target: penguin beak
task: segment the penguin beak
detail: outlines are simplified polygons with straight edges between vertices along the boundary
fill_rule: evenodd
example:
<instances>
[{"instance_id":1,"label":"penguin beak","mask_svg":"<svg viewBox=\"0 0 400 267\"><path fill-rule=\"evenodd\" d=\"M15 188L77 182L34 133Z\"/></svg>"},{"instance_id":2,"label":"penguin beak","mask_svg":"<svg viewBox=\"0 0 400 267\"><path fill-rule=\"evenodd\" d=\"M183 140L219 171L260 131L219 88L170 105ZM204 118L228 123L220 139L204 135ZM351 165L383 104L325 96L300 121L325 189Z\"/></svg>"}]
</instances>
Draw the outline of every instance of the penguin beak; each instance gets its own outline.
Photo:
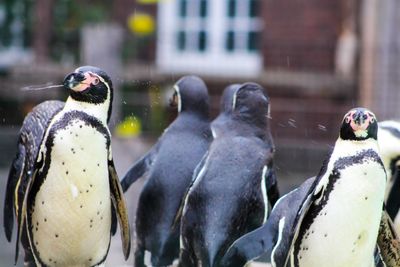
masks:
<instances>
[{"instance_id":1,"label":"penguin beak","mask_svg":"<svg viewBox=\"0 0 400 267\"><path fill-rule=\"evenodd\" d=\"M356 110L351 116L351 121L350 125L354 131L366 130L368 128L369 124L369 116L368 114L363 112L364 111Z\"/></svg>"},{"instance_id":2,"label":"penguin beak","mask_svg":"<svg viewBox=\"0 0 400 267\"><path fill-rule=\"evenodd\" d=\"M91 84L83 83L87 78L87 75L80 72L73 72L75 73L68 74L65 78L63 84L65 88L70 89L77 92L82 91L83 91L89 87L87 86Z\"/></svg>"},{"instance_id":3,"label":"penguin beak","mask_svg":"<svg viewBox=\"0 0 400 267\"><path fill-rule=\"evenodd\" d=\"M355 110L349 114L350 125L356 137L366 137L368 134L368 129L371 124L374 123L375 119L374 115L366 111L360 110Z\"/></svg>"}]
</instances>

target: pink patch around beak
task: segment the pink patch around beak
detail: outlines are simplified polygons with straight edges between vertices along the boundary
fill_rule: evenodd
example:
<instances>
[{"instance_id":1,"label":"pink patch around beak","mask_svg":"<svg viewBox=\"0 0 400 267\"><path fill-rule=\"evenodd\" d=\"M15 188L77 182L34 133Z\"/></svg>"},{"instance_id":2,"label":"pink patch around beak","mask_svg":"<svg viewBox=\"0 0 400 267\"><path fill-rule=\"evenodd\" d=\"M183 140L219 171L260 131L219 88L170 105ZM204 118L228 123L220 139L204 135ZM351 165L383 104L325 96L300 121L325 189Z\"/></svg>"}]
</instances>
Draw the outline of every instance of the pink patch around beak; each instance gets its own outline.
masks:
<instances>
[{"instance_id":1,"label":"pink patch around beak","mask_svg":"<svg viewBox=\"0 0 400 267\"><path fill-rule=\"evenodd\" d=\"M84 74L85 78L85 79L76 86L70 89L77 92L81 92L89 88L91 84L93 84L95 85L99 83L99 78L95 75L91 74L87 72L87 73Z\"/></svg>"}]
</instances>

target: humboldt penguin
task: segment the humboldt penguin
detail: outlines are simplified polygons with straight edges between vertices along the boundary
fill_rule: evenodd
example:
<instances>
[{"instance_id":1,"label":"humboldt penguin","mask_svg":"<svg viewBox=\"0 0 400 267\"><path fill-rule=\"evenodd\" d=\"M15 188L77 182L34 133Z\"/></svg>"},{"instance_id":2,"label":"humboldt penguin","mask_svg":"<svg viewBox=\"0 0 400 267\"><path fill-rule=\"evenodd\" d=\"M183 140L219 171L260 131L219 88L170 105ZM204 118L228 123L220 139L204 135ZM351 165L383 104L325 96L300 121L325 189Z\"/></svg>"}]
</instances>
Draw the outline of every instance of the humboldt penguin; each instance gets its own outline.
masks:
<instances>
[{"instance_id":1,"label":"humboldt penguin","mask_svg":"<svg viewBox=\"0 0 400 267\"><path fill-rule=\"evenodd\" d=\"M178 116L169 126L149 152L135 163L126 174L121 183L124 191L128 190L130 185L146 173L148 178L140 194L137 211L136 222L136 233L135 266L145 266L145 253L151 260L151 266L163 266L170 265L179 255L179 223L174 223L184 195L192 180L193 171L206 152L212 138L209 121L209 101L208 90L205 84L198 76L184 76L174 86L174 93L170 104L178 107Z\"/></svg>"},{"instance_id":2,"label":"humboldt penguin","mask_svg":"<svg viewBox=\"0 0 400 267\"><path fill-rule=\"evenodd\" d=\"M4 207L4 227L7 240L11 242L14 223L14 211L17 218L19 216L18 207L22 207L22 202L30 174L33 173L37 156L44 133L54 115L58 113L64 106L65 102L55 101L46 101L36 106L25 118L18 135L18 140L17 153L9 171ZM25 266L35 266L26 231L22 231L21 242L25 251Z\"/></svg>"},{"instance_id":3,"label":"humboldt penguin","mask_svg":"<svg viewBox=\"0 0 400 267\"><path fill-rule=\"evenodd\" d=\"M268 221L261 227L237 240L228 250L222 261L222 266L243 266L249 261L260 256L266 252L271 255L271 262L273 267L302 266L312 267L317 266L374 266L374 250L378 240L378 246L387 266L400 266L398 240L396 246L389 248L388 243L396 237L384 209L384 196L386 180L386 174L379 152L377 140L378 125L374 114L369 110L362 108L356 108L349 111L344 117L340 131L339 137L330 155L323 165L318 176L308 179L298 188L279 199ZM397 253L397 259L390 258Z\"/></svg>"},{"instance_id":4,"label":"humboldt penguin","mask_svg":"<svg viewBox=\"0 0 400 267\"><path fill-rule=\"evenodd\" d=\"M242 85L239 84L234 84L230 85L225 88L221 97L220 104L220 112L218 116L213 120L211 124L211 129L214 140L217 136L221 135L224 130L229 130L230 127L227 124L233 123L231 119L230 119L233 108L232 104L233 98L233 96L238 88Z\"/></svg>"},{"instance_id":5,"label":"humboldt penguin","mask_svg":"<svg viewBox=\"0 0 400 267\"><path fill-rule=\"evenodd\" d=\"M16 216L18 224L16 254L16 261L18 256L18 245L21 240L24 247L28 266L104 266L110 244L112 226L117 218L120 224L124 256L128 258L130 250L130 233L126 207L121 186L114 166L111 149L111 136L107 126L111 113L113 88L109 76L99 68L84 65L64 78L64 87L71 91L66 103L45 103L37 107L26 119L20 133L17 155L10 170L5 207L5 227L7 237L11 237L12 227L12 205Z\"/></svg>"},{"instance_id":6,"label":"humboldt penguin","mask_svg":"<svg viewBox=\"0 0 400 267\"><path fill-rule=\"evenodd\" d=\"M219 262L226 250L236 239L259 226L267 219L269 210L279 196L273 164L274 149L269 129L269 99L260 85L253 83L247 83L237 86L230 98L230 104L225 107L232 110L225 114L224 123L218 123L217 133L206 155L196 169L193 182L185 198L182 214L181 225L181 239L180 266L219 266Z\"/></svg>"},{"instance_id":7,"label":"humboldt penguin","mask_svg":"<svg viewBox=\"0 0 400 267\"><path fill-rule=\"evenodd\" d=\"M389 215L394 222L397 233L400 233L400 218L399 214L400 204L400 122L394 121L384 121L379 123L378 140L381 155L387 174L388 179L386 189L386 207Z\"/></svg>"}]
</instances>

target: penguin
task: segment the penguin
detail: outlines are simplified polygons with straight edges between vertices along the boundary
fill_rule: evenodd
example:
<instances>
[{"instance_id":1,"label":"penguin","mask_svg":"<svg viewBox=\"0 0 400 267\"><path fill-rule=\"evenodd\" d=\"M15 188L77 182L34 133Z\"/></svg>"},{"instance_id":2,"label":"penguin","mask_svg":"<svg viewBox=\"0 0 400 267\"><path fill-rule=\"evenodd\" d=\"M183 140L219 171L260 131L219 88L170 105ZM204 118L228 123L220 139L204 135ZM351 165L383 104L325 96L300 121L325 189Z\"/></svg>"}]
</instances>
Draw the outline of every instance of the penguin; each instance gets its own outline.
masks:
<instances>
[{"instance_id":1,"label":"penguin","mask_svg":"<svg viewBox=\"0 0 400 267\"><path fill-rule=\"evenodd\" d=\"M222 261L224 266L243 266L250 260L259 256L266 252L271 255L271 262L273 267L298 266L374 266L374 252L378 236L382 237L384 231L393 235L386 234L386 242L378 242L378 246L387 252L383 245L394 238L393 229L386 229L391 226L384 215L384 197L386 181L386 175L384 166L380 157L377 139L378 126L375 115L370 111L364 108L356 108L351 110L344 116L339 135L332 152L324 163L318 175L305 181L301 186L279 199L266 224L239 239L229 248ZM387 258L383 257L386 261L391 262Z\"/></svg>"},{"instance_id":2,"label":"penguin","mask_svg":"<svg viewBox=\"0 0 400 267\"><path fill-rule=\"evenodd\" d=\"M388 179L385 196L387 210L390 217L394 222L397 233L400 233L400 218L399 214L400 204L400 122L394 121L383 121L378 124L379 128L378 135L378 141L380 149L380 153L386 170Z\"/></svg>"},{"instance_id":3,"label":"penguin","mask_svg":"<svg viewBox=\"0 0 400 267\"><path fill-rule=\"evenodd\" d=\"M125 201L113 161L111 147L111 135L107 126L111 113L113 88L109 76L99 68L84 65L66 76L63 85L71 92L65 103L56 103L50 107L45 103L37 107L25 120L21 132L17 155L11 168L7 189L5 208L5 225L6 233L10 238L12 219L10 205L12 201L18 224L16 251L16 261L18 256L18 248L21 239L27 258L34 258L27 266L104 266L111 240L111 234L118 218L121 228L121 234L125 259L129 258L130 244L130 231Z\"/></svg>"},{"instance_id":4,"label":"penguin","mask_svg":"<svg viewBox=\"0 0 400 267\"><path fill-rule=\"evenodd\" d=\"M212 123L212 127L217 134L206 155L195 169L194 178L185 198L181 220L181 242L179 266L219 266L219 261L233 241L262 224L268 216L269 206L273 205L279 195L273 164L273 157L274 149L269 130L268 114L269 108L269 99L260 85L253 83L246 83L236 88L230 98L229 112L222 111L224 117L221 123ZM216 119L221 122L221 117Z\"/></svg>"},{"instance_id":5,"label":"penguin","mask_svg":"<svg viewBox=\"0 0 400 267\"><path fill-rule=\"evenodd\" d=\"M5 235L9 243L11 241L14 223L14 211L17 218L19 216L18 207L21 207L30 173L33 173L37 154L45 131L54 115L58 113L63 108L65 103L61 101L51 100L53 101L46 101L36 106L25 118L19 133L17 154L12 162L7 182L4 206L4 217L3 215ZM21 237L21 242L25 250L25 266L34 266L34 259L29 246L28 238L24 230Z\"/></svg>"},{"instance_id":6,"label":"penguin","mask_svg":"<svg viewBox=\"0 0 400 267\"><path fill-rule=\"evenodd\" d=\"M174 93L170 105L178 107L178 116L169 126L150 151L135 163L123 178L121 183L124 191L128 190L129 186L147 172L147 180L139 196L136 218L136 233L135 266L145 266L145 254L151 257L151 266L163 266L170 265L179 255L179 223L174 223L181 205L183 197L192 180L193 172L207 150L212 138L210 129L209 112L209 101L208 90L205 84L198 76L184 76L174 84Z\"/></svg>"}]
</instances>

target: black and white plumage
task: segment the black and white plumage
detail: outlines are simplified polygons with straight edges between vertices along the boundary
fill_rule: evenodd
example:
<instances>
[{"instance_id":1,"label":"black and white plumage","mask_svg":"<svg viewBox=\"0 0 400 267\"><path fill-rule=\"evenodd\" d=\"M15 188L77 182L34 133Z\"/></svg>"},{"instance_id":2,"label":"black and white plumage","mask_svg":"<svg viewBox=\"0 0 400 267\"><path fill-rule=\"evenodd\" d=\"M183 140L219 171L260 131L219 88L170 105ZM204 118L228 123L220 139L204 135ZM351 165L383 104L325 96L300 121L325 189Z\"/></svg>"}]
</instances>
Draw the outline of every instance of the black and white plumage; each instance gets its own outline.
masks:
<instances>
[{"instance_id":1,"label":"black and white plumage","mask_svg":"<svg viewBox=\"0 0 400 267\"><path fill-rule=\"evenodd\" d=\"M129 257L130 245L129 223L122 190L114 167L111 150L111 137L107 124L111 114L112 92L112 84L106 72L94 67L87 66L79 68L65 78L64 86L71 91L66 103L54 102L47 102L38 106L26 119L20 133L19 150L10 172L5 207L5 227L7 236L12 237L10 226L12 222L10 203L14 202L14 210L18 222L17 253L18 258L18 245L20 238L25 249L27 266L104 266L110 243L112 222L115 218L114 210L120 223L125 258Z\"/></svg>"},{"instance_id":2,"label":"black and white plumage","mask_svg":"<svg viewBox=\"0 0 400 267\"><path fill-rule=\"evenodd\" d=\"M212 125L212 131L216 135L206 155L196 169L193 182L186 196L183 209L181 223L181 243L180 266L218 266L221 258L231 243L242 235L261 225L267 218L270 206L274 204L279 195L273 165L273 155L274 151L268 125L269 99L265 96L263 88L253 83L247 83L240 86L234 86L226 90L234 90L230 97L222 99L222 106L226 108ZM230 105L223 104L229 98Z\"/></svg>"},{"instance_id":3,"label":"black and white plumage","mask_svg":"<svg viewBox=\"0 0 400 267\"><path fill-rule=\"evenodd\" d=\"M377 124L375 116L368 110L361 108L357 108L350 111L345 115L340 131L340 135L330 156L324 163L318 176L310 179L305 182L297 189L282 197L277 203L267 223L258 229L236 241L230 248L224 258L224 265L229 266L243 266L246 262L259 256L265 252L270 252L272 266L305 266L309 267L318 266L374 266L374 251L377 239L383 208L386 175L383 164L380 158L377 140Z\"/></svg>"},{"instance_id":4,"label":"black and white plumage","mask_svg":"<svg viewBox=\"0 0 400 267\"><path fill-rule=\"evenodd\" d=\"M400 231L400 218L399 214L400 204L400 122L394 121L384 121L379 123L378 140L379 145L380 149L380 153L386 170L388 179L386 189L386 207L390 217L394 222L396 230L399 235Z\"/></svg>"},{"instance_id":5,"label":"black and white plumage","mask_svg":"<svg viewBox=\"0 0 400 267\"><path fill-rule=\"evenodd\" d=\"M65 103L60 101L46 101L35 107L25 118L22 126L19 132L18 147L17 154L10 168L6 190L6 194L4 206L4 223L5 233L8 241L11 242L14 223L14 211L17 219L21 216L20 210L22 206L25 192L30 179L30 175L34 172L37 155L45 132L53 116L59 112L63 108ZM28 263L34 261L30 248L26 231L23 231L21 238L22 244L25 250L25 262Z\"/></svg>"},{"instance_id":6,"label":"black and white plumage","mask_svg":"<svg viewBox=\"0 0 400 267\"><path fill-rule=\"evenodd\" d=\"M179 255L179 230L180 224L175 222L183 197L192 180L193 171L207 150L212 138L209 121L209 99L207 87L201 79L195 76L184 76L174 86L175 90L171 104L178 106L178 116L164 132L155 145L151 148L149 152L134 164L122 180L122 186L125 192L130 185L144 174L148 172L148 179L141 192L137 209L136 226L136 232L137 242L135 252L135 266L143 266L145 253L150 253L152 266L163 266L170 265Z\"/></svg>"},{"instance_id":7,"label":"black and white plumage","mask_svg":"<svg viewBox=\"0 0 400 267\"><path fill-rule=\"evenodd\" d=\"M225 133L223 131L228 131L234 126L234 122L231 118L233 109L233 97L237 90L242 86L239 84L232 84L225 88L221 97L220 106L220 113L217 118L212 121L211 129L214 140L218 136Z\"/></svg>"}]
</instances>

